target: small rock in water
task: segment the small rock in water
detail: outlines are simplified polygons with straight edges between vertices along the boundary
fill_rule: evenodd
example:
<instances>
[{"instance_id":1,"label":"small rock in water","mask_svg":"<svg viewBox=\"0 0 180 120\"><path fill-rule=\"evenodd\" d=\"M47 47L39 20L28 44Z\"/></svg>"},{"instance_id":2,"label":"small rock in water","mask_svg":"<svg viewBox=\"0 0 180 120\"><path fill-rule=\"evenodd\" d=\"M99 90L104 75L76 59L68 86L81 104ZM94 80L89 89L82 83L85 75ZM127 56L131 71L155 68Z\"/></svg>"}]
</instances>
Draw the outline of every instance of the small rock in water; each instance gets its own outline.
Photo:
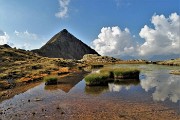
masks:
<instances>
[{"instance_id":1,"label":"small rock in water","mask_svg":"<svg viewBox=\"0 0 180 120\"><path fill-rule=\"evenodd\" d=\"M33 112L31 113L34 115L37 113Z\"/></svg>"},{"instance_id":2,"label":"small rock in water","mask_svg":"<svg viewBox=\"0 0 180 120\"><path fill-rule=\"evenodd\" d=\"M1 116L3 113L3 111L1 109L0 112Z\"/></svg>"},{"instance_id":3,"label":"small rock in water","mask_svg":"<svg viewBox=\"0 0 180 120\"><path fill-rule=\"evenodd\" d=\"M57 105L56 109L60 109L59 105L58 107Z\"/></svg>"},{"instance_id":4,"label":"small rock in water","mask_svg":"<svg viewBox=\"0 0 180 120\"><path fill-rule=\"evenodd\" d=\"M42 99L38 98L36 98L35 101L42 101Z\"/></svg>"}]
</instances>

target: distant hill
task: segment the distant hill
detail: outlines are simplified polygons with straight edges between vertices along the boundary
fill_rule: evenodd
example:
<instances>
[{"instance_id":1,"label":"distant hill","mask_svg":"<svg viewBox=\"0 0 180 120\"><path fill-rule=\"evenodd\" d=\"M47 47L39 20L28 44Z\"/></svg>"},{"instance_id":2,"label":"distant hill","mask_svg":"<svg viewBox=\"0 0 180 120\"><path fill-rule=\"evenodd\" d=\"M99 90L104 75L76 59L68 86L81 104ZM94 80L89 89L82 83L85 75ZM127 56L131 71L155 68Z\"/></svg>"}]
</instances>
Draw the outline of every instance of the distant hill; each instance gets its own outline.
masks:
<instances>
[{"instance_id":1,"label":"distant hill","mask_svg":"<svg viewBox=\"0 0 180 120\"><path fill-rule=\"evenodd\" d=\"M54 36L43 46L39 49L33 50L32 51L42 56L46 57L57 58L74 59L80 59L86 54L99 54L94 50L90 48L90 47L85 44L80 40L75 37L71 34L65 29L62 30L62 31L58 33Z\"/></svg>"},{"instance_id":2,"label":"distant hill","mask_svg":"<svg viewBox=\"0 0 180 120\"><path fill-rule=\"evenodd\" d=\"M11 62L20 61L31 59L34 59L38 57L37 54L36 54L32 52L21 49L19 49L11 48L9 45L5 44L4 45L0 45L0 65L3 64Z\"/></svg>"},{"instance_id":3,"label":"distant hill","mask_svg":"<svg viewBox=\"0 0 180 120\"><path fill-rule=\"evenodd\" d=\"M158 64L163 65L177 66L180 66L180 58L176 58L176 59L167 60L158 62Z\"/></svg>"},{"instance_id":4,"label":"distant hill","mask_svg":"<svg viewBox=\"0 0 180 120\"><path fill-rule=\"evenodd\" d=\"M172 55L155 55L149 58L149 60L156 61L163 61L167 60L180 58L180 53L179 55L175 54L170 54Z\"/></svg>"}]
</instances>

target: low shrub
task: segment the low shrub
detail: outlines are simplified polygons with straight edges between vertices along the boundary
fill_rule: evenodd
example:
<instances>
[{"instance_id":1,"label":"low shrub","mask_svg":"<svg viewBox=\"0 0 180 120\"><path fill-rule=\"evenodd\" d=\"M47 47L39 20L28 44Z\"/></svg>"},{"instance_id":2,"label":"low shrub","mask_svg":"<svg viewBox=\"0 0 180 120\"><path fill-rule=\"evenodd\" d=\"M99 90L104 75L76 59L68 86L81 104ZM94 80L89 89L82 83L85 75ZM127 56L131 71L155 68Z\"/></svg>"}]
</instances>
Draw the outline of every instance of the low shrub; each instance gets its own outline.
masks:
<instances>
[{"instance_id":1,"label":"low shrub","mask_svg":"<svg viewBox=\"0 0 180 120\"><path fill-rule=\"evenodd\" d=\"M0 90L3 89L9 89L11 87L10 83L7 83L9 82L2 80L4 81L0 81Z\"/></svg>"},{"instance_id":2,"label":"low shrub","mask_svg":"<svg viewBox=\"0 0 180 120\"><path fill-rule=\"evenodd\" d=\"M45 85L53 85L57 84L57 79L58 81L57 77L56 77L48 76L50 77L45 77L44 79Z\"/></svg>"},{"instance_id":3,"label":"low shrub","mask_svg":"<svg viewBox=\"0 0 180 120\"><path fill-rule=\"evenodd\" d=\"M42 65L38 64L34 64L36 65L33 65L32 64L31 69L36 70L38 69L42 69Z\"/></svg>"}]
</instances>

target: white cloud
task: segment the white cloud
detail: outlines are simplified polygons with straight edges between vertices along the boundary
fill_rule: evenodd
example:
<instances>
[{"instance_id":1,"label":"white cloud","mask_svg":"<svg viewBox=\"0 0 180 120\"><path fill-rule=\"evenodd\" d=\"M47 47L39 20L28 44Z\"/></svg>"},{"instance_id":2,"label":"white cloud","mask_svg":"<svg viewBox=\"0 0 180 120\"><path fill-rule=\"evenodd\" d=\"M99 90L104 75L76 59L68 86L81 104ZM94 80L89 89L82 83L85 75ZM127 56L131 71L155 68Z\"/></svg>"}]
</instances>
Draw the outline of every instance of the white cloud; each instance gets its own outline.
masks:
<instances>
[{"instance_id":1,"label":"white cloud","mask_svg":"<svg viewBox=\"0 0 180 120\"><path fill-rule=\"evenodd\" d=\"M60 9L59 7L59 12L56 13L55 16L62 19L63 18L67 17L68 15L68 6L70 2L70 0L57 0L59 1Z\"/></svg>"},{"instance_id":2,"label":"white cloud","mask_svg":"<svg viewBox=\"0 0 180 120\"><path fill-rule=\"evenodd\" d=\"M177 54L179 54L180 50L180 16L176 14L178 13L173 13L168 17L170 18L167 18L163 15L155 15L152 17L152 21L151 21L154 26L154 30L153 28L149 28L146 24L141 30L139 34L140 36L140 37L145 39L145 43L140 46L139 50L139 54L142 56L162 55Z\"/></svg>"},{"instance_id":3,"label":"white cloud","mask_svg":"<svg viewBox=\"0 0 180 120\"><path fill-rule=\"evenodd\" d=\"M23 32L20 32L15 30L14 34L18 37L21 38L25 39L26 40L37 40L38 39L38 35L37 35L33 33L29 33L27 30Z\"/></svg>"},{"instance_id":4,"label":"white cloud","mask_svg":"<svg viewBox=\"0 0 180 120\"><path fill-rule=\"evenodd\" d=\"M117 56L122 56L131 54L132 56L133 52L135 55L135 48L136 44L133 40L133 38L128 28L126 28L123 30L122 30L117 26L115 27L104 27L101 29L101 33L98 35L98 39L95 39L92 44L92 46L96 51L102 55Z\"/></svg>"},{"instance_id":5,"label":"white cloud","mask_svg":"<svg viewBox=\"0 0 180 120\"><path fill-rule=\"evenodd\" d=\"M7 44L9 39L9 35L7 33L0 30L0 45Z\"/></svg>"},{"instance_id":6,"label":"white cloud","mask_svg":"<svg viewBox=\"0 0 180 120\"><path fill-rule=\"evenodd\" d=\"M22 32L15 30L14 33L13 37L14 41L13 42L17 48L25 49L27 50L37 48L37 46L40 47L41 47L40 41L41 43L42 41L40 40L43 40L40 36L34 33L32 33L26 30L27 31L22 31Z\"/></svg>"},{"instance_id":7,"label":"white cloud","mask_svg":"<svg viewBox=\"0 0 180 120\"><path fill-rule=\"evenodd\" d=\"M180 49L180 34L179 36L180 30L180 17L177 13L173 13L167 18L163 15L153 15L152 17L152 21L151 21L154 26L154 29L150 28L146 25L142 28L139 34L141 38L142 38L146 41L142 44L138 44L135 42L137 38L136 36L131 34L129 29L125 27L125 30L121 30L118 26L114 27L103 27L97 39L95 39L92 43L92 48L94 48L98 53L102 55L106 55L116 57L130 56L140 58L138 57L144 58L148 58L157 55L165 55L163 56L169 55L176 54L174 55L179 55Z\"/></svg>"}]
</instances>

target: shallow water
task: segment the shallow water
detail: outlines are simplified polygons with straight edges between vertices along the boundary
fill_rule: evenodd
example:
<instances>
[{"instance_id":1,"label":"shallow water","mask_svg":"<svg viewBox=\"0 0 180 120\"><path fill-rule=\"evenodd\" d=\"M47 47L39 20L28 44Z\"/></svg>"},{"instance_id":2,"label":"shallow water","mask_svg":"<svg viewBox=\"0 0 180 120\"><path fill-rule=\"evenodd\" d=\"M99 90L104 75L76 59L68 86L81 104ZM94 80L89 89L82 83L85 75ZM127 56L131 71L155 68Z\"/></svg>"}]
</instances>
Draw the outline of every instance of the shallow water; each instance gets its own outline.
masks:
<instances>
[{"instance_id":1,"label":"shallow water","mask_svg":"<svg viewBox=\"0 0 180 120\"><path fill-rule=\"evenodd\" d=\"M4 120L15 119L69 119L159 119L157 118L166 119L180 119L180 76L176 75L169 74L170 70L180 69L180 67L165 66L155 65L113 65L107 67L133 67L141 69L140 80L132 80L128 82L114 83L109 83L108 86L97 87L92 87L86 86L82 76L80 77L73 77L69 78L58 85L52 86L45 86L43 83L23 93L17 95L11 98L0 103L0 111L2 113L0 118Z\"/></svg>"}]
</instances>

